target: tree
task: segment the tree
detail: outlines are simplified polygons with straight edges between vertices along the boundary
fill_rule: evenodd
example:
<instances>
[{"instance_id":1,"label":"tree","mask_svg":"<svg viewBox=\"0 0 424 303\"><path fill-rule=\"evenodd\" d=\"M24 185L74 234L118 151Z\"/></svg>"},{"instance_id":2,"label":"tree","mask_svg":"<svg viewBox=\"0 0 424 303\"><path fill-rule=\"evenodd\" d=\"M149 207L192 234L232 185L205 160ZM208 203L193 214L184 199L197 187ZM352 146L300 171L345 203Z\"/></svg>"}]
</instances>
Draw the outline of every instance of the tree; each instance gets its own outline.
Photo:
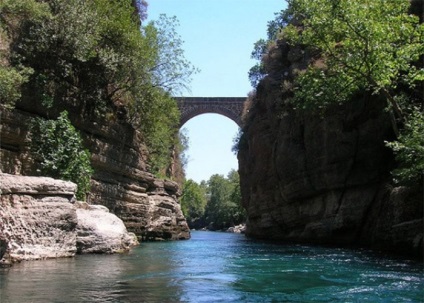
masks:
<instances>
[{"instance_id":1,"label":"tree","mask_svg":"<svg viewBox=\"0 0 424 303\"><path fill-rule=\"evenodd\" d=\"M412 88L424 80L424 70L413 65L424 53L424 25L419 24L419 17L408 14L410 0L360 0L356 1L340 0L293 0L288 3L294 19L300 21L301 26L289 25L284 29L284 35L291 44L303 45L312 50L316 51L324 62L324 67L315 67L311 65L305 73L297 78L297 86L293 102L300 108L324 108L331 104L343 103L351 98L353 94L361 90L378 95L386 99L393 114L392 122L394 131L398 134L398 126L402 124L404 118L402 109L395 96L397 88L402 84Z\"/></svg>"},{"instance_id":2,"label":"tree","mask_svg":"<svg viewBox=\"0 0 424 303\"><path fill-rule=\"evenodd\" d=\"M236 170L232 169L229 173L227 178L229 181L231 185L232 189L230 196L230 201L232 202L231 207L231 215L233 219L232 221L235 225L238 224L245 222L247 214L241 203L242 198L241 200L240 178L238 173Z\"/></svg>"},{"instance_id":3,"label":"tree","mask_svg":"<svg viewBox=\"0 0 424 303\"><path fill-rule=\"evenodd\" d=\"M211 176L207 184L208 185L207 190L208 202L205 211L205 223L212 229L216 229L218 230L227 228L244 222L245 218L245 213L241 206L241 198L238 173L233 169L228 175L228 178L224 178L224 176L216 174Z\"/></svg>"},{"instance_id":4,"label":"tree","mask_svg":"<svg viewBox=\"0 0 424 303\"><path fill-rule=\"evenodd\" d=\"M45 3L40 3L33 0L24 0L20 1L4 0L0 4L0 87L0 103L10 109L14 107L15 102L21 98L21 86L28 81L33 71L32 69L21 65L13 66L10 65L11 54L10 51L10 44L16 37L22 24L25 20L30 19L35 23L41 22L50 15L48 7Z\"/></svg>"},{"instance_id":5,"label":"tree","mask_svg":"<svg viewBox=\"0 0 424 303\"><path fill-rule=\"evenodd\" d=\"M161 14L158 20L152 21L148 26L153 26L156 30L156 43L158 51L155 64L151 70L153 73L153 85L160 87L169 93L176 94L188 89L188 84L191 80L191 76L199 71L195 68L194 68L189 61L184 58L184 51L182 47L183 41L176 31L176 29L179 25L178 19L175 16L169 17L164 14Z\"/></svg>"},{"instance_id":6,"label":"tree","mask_svg":"<svg viewBox=\"0 0 424 303\"><path fill-rule=\"evenodd\" d=\"M181 207L190 228L197 228L202 227L202 218L205 211L205 207L207 202L205 189L194 181L192 180L187 180L184 184L182 197L181 198Z\"/></svg>"},{"instance_id":7,"label":"tree","mask_svg":"<svg viewBox=\"0 0 424 303\"><path fill-rule=\"evenodd\" d=\"M252 86L252 87L256 88L259 82L266 76L268 72L267 67L263 59L263 58L268 52L270 48L274 45L277 38L282 28L288 24L289 16L285 10L275 14L274 20L269 21L267 25L267 39L261 39L255 42L253 51L251 52L251 58L259 61L251 68L248 73L248 77Z\"/></svg>"},{"instance_id":8,"label":"tree","mask_svg":"<svg viewBox=\"0 0 424 303\"><path fill-rule=\"evenodd\" d=\"M78 200L85 200L86 195L90 188L90 181L93 170L90 163L91 156L88 150L84 149L80 135L73 126L68 117L68 113L65 111L60 114L57 120L47 120L40 118L34 119L31 129L31 149L35 159L39 165L39 171L42 175L72 181L78 185L76 196Z\"/></svg>"},{"instance_id":9,"label":"tree","mask_svg":"<svg viewBox=\"0 0 424 303\"><path fill-rule=\"evenodd\" d=\"M132 0L133 6L135 7L140 20L140 22L142 22L147 19L147 13L148 3L144 0Z\"/></svg>"},{"instance_id":10,"label":"tree","mask_svg":"<svg viewBox=\"0 0 424 303\"><path fill-rule=\"evenodd\" d=\"M398 141L387 144L394 149L400 168L394 174L398 180L411 183L412 177L416 181L423 176L424 159L422 156L424 145L420 132L423 128L422 123L424 104L422 97L422 85L424 78L424 68L418 60L424 56L424 24L419 22L419 17L409 13L410 0L290 0L289 11L296 23L288 25L283 31L281 35L293 45L301 45L316 56L309 68L295 79L293 103L297 108L318 111L325 110L329 105L345 103L359 92L376 96L368 100L385 99L390 114L393 131Z\"/></svg>"},{"instance_id":11,"label":"tree","mask_svg":"<svg viewBox=\"0 0 424 303\"><path fill-rule=\"evenodd\" d=\"M238 171L231 170L226 179L223 175L213 174L208 181L203 181L199 184L191 180L185 181L181 203L182 209L191 228L201 228L206 227L212 230L221 230L245 222L246 218L246 214L241 205L241 195Z\"/></svg>"}]
</instances>

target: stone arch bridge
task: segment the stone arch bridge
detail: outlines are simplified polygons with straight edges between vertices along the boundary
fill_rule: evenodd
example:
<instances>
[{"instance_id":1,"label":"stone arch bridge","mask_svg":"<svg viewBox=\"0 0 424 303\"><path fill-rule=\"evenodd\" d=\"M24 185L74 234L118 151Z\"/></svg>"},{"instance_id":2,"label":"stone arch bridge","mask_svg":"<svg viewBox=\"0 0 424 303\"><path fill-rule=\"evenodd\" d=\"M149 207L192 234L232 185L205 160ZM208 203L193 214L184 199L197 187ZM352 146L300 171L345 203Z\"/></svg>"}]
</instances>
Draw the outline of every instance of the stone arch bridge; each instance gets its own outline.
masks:
<instances>
[{"instance_id":1,"label":"stone arch bridge","mask_svg":"<svg viewBox=\"0 0 424 303\"><path fill-rule=\"evenodd\" d=\"M214 113L222 115L234 121L241 128L241 118L243 109L243 105L247 97L175 97L179 109L181 113L180 126L184 125L187 121L196 116L207 113Z\"/></svg>"}]
</instances>

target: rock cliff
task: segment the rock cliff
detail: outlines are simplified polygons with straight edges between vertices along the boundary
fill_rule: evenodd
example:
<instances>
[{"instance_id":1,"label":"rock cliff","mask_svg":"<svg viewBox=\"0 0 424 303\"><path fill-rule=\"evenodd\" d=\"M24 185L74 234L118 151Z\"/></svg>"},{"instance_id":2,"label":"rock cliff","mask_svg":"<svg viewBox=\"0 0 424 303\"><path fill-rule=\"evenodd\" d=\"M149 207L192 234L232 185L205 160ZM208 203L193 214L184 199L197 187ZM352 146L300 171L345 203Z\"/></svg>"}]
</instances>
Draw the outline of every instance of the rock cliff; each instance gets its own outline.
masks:
<instances>
[{"instance_id":1,"label":"rock cliff","mask_svg":"<svg viewBox=\"0 0 424 303\"><path fill-rule=\"evenodd\" d=\"M370 102L363 96L359 96L352 103L332 108L321 116L296 111L285 101L289 96L289 90L284 91L284 86L289 86L294 74L307 65L308 54L299 49L280 41L269 55L272 64L268 76L262 80L246 111L244 133L239 146L239 168L243 205L247 209L248 219L246 234L251 237L311 243L361 246L393 251L423 258L423 191L393 186L390 181L390 173L393 163L392 155L383 142L392 138L391 127L382 104Z\"/></svg>"},{"instance_id":2,"label":"rock cliff","mask_svg":"<svg viewBox=\"0 0 424 303\"><path fill-rule=\"evenodd\" d=\"M44 177L30 177L0 174L0 260L0 264L17 261L66 257L71 257L77 253L113 253L127 250L138 243L134 234L128 233L122 221L114 215L109 213L105 207L88 205L74 200L76 184Z\"/></svg>"},{"instance_id":3,"label":"rock cliff","mask_svg":"<svg viewBox=\"0 0 424 303\"><path fill-rule=\"evenodd\" d=\"M190 235L189 229L178 202L179 188L175 182L159 180L149 173L146 163L146 151L141 135L128 124L114 121L85 121L69 112L74 125L81 131L85 145L93 155L91 160L94 170L91 189L87 199L90 204L100 204L105 206L113 213L122 219L130 232L134 232L139 240L182 239L188 239ZM28 175L36 175L27 143L28 124L31 118L37 116L45 116L44 110L25 100L20 102L14 111L2 111L1 124L1 131L0 170L6 173Z\"/></svg>"}]
</instances>

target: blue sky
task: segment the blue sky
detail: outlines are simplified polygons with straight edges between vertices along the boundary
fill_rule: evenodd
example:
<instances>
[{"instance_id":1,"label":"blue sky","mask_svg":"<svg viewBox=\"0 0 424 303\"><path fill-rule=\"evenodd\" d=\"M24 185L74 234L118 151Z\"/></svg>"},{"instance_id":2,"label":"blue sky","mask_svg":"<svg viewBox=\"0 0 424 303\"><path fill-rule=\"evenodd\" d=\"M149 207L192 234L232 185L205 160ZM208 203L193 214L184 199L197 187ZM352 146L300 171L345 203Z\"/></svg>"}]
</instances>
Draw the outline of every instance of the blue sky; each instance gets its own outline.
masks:
<instances>
[{"instance_id":1,"label":"blue sky","mask_svg":"<svg viewBox=\"0 0 424 303\"><path fill-rule=\"evenodd\" d=\"M156 20L160 14L176 16L180 24L177 30L184 42L185 57L196 67L200 69L200 73L194 75L190 86L192 92L186 92L183 96L204 97L245 97L252 89L248 80L248 71L256 62L250 58L254 43L261 38L266 38L267 22L274 19L274 13L286 8L285 0L148 0L148 20ZM182 127L187 129L190 140L190 146L188 152L189 160L186 170L186 177L195 181L208 180L211 175L216 174L227 175L230 170L238 168L237 158L231 151L233 140L238 131L238 126L228 118L215 114L204 114L190 120Z\"/></svg>"}]
</instances>

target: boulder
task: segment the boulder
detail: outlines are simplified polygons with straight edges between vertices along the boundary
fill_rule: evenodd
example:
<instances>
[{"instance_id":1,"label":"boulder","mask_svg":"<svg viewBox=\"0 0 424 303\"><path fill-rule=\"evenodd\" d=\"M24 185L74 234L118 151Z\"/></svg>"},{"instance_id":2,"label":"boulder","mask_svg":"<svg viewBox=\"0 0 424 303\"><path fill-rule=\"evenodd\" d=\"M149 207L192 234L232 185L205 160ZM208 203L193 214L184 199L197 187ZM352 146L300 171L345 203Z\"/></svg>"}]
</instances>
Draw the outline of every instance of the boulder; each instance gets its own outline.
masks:
<instances>
[{"instance_id":1,"label":"boulder","mask_svg":"<svg viewBox=\"0 0 424 303\"><path fill-rule=\"evenodd\" d=\"M76 211L78 223L76 229L77 235L76 240L77 252L82 254L89 253L114 253L127 251L132 247L138 244L135 234L127 232L127 230L122 220L115 215L109 212L107 208L101 205L89 205L85 203L78 202Z\"/></svg>"},{"instance_id":2,"label":"boulder","mask_svg":"<svg viewBox=\"0 0 424 303\"><path fill-rule=\"evenodd\" d=\"M236 226L230 227L226 230L226 232L233 233L245 233L246 227L246 225L245 224L241 224Z\"/></svg>"},{"instance_id":3,"label":"boulder","mask_svg":"<svg viewBox=\"0 0 424 303\"><path fill-rule=\"evenodd\" d=\"M75 206L71 203L74 199L75 183L67 182L50 178L43 178L23 176L16 176L5 174L0 174L0 187L1 191L0 204L0 237L3 241L3 247L7 241L7 254L14 261L66 257L74 256L76 252L76 231L77 219Z\"/></svg>"}]
</instances>

